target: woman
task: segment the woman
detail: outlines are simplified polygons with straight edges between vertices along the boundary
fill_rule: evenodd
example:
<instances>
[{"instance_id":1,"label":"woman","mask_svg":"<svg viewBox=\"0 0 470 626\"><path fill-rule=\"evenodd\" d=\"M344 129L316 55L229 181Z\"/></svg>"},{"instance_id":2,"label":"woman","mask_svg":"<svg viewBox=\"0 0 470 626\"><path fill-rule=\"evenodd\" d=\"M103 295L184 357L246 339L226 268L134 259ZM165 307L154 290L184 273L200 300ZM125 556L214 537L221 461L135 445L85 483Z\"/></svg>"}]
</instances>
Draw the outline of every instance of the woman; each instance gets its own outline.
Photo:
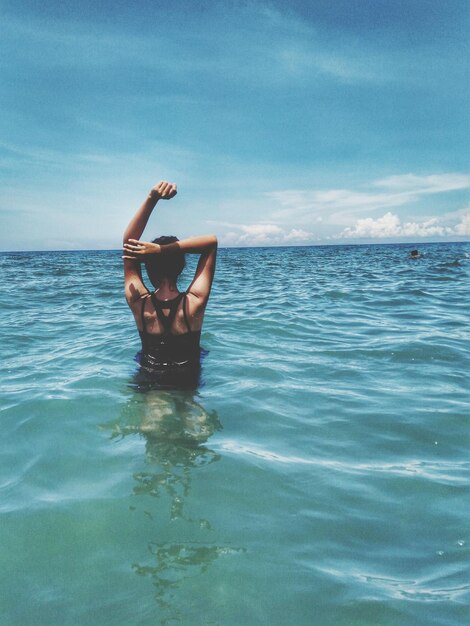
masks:
<instances>
[{"instance_id":1,"label":"woman","mask_svg":"<svg viewBox=\"0 0 470 626\"><path fill-rule=\"evenodd\" d=\"M141 370L165 386L197 386L200 364L200 337L204 314L211 288L216 265L217 240L214 235L194 237L180 241L175 237L161 237L151 242L144 242L139 240L156 205L161 200L169 200L177 194L176 185L163 181L152 189L146 199L129 224L124 234L124 267L126 299L133 313L142 342L142 350L140 360ZM185 265L185 253L192 253L200 255L195 275L187 291L179 292L177 285L177 280ZM140 262L145 262L148 277L155 290L151 293L143 283Z\"/></svg>"}]
</instances>

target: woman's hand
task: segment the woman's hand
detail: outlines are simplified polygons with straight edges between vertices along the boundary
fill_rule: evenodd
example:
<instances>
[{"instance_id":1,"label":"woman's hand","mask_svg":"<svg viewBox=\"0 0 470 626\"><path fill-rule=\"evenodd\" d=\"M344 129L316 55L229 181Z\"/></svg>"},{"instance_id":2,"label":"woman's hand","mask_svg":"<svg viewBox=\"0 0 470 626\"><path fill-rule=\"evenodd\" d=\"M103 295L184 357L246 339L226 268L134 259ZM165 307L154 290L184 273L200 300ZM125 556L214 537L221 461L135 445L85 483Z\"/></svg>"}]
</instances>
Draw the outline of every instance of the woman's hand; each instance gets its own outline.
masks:
<instances>
[{"instance_id":1,"label":"woman's hand","mask_svg":"<svg viewBox=\"0 0 470 626\"><path fill-rule=\"evenodd\" d=\"M134 239L128 239L127 243L124 243L123 248L123 259L136 260L145 260L141 258L151 254L159 254L161 251L161 245L148 242L144 242Z\"/></svg>"},{"instance_id":2,"label":"woman's hand","mask_svg":"<svg viewBox=\"0 0 470 626\"><path fill-rule=\"evenodd\" d=\"M150 190L150 197L155 200L168 200L174 197L177 193L177 189L176 184L167 182L166 181L162 181Z\"/></svg>"}]
</instances>

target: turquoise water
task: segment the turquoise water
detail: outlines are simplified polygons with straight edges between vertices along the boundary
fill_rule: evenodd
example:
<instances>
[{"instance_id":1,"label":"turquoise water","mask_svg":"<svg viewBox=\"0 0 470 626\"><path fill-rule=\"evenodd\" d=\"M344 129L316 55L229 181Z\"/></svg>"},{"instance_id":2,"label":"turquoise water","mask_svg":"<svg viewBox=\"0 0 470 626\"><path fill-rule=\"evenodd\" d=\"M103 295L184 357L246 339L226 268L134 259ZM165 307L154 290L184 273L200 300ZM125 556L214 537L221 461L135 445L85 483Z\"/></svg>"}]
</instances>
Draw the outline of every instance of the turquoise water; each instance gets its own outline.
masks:
<instances>
[{"instance_id":1,"label":"turquoise water","mask_svg":"<svg viewBox=\"0 0 470 626\"><path fill-rule=\"evenodd\" d=\"M140 391L131 385L139 339L123 297L120 252L14 253L0 255L3 283L1 294L2 442L0 481L0 623L10 626L122 624L383 626L460 625L469 624L469 390L470 244L422 245L423 258L408 260L409 246L379 246L222 250L201 342L209 352L204 363L204 383L198 391Z\"/></svg>"}]
</instances>

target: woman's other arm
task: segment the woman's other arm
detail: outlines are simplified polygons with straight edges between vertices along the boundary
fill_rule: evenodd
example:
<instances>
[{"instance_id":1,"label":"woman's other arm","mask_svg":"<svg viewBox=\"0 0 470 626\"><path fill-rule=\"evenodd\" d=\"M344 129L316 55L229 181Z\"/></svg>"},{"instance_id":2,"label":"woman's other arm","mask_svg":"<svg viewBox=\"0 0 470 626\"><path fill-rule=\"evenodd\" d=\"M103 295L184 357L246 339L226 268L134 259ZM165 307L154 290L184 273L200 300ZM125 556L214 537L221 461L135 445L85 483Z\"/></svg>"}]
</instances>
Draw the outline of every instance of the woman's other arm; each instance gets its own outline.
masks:
<instances>
[{"instance_id":1,"label":"woman's other arm","mask_svg":"<svg viewBox=\"0 0 470 626\"><path fill-rule=\"evenodd\" d=\"M203 311L208 300L210 293L215 272L218 241L216 235L206 235L206 236L190 238L182 241L181 249L190 253L198 251L201 255L199 259L195 275L188 290L188 294L196 300L196 309Z\"/></svg>"}]
</instances>

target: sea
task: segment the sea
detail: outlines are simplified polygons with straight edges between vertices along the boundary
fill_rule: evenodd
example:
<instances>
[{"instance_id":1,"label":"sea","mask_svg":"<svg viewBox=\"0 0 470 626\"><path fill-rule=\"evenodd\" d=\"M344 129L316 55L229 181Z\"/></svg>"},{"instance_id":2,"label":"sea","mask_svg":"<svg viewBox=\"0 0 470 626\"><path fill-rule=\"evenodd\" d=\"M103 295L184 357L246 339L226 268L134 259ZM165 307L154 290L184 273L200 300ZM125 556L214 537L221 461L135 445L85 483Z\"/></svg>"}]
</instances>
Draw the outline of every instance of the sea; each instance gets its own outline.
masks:
<instances>
[{"instance_id":1,"label":"sea","mask_svg":"<svg viewBox=\"0 0 470 626\"><path fill-rule=\"evenodd\" d=\"M139 336L123 295L121 251L19 252L1 253L0 330L1 396L0 513L0 625L117 626L121 625L246 626L461 626L469 624L470 471L470 243L419 245L420 258L408 258L413 245L381 245L222 249L202 333L205 355L200 386L196 390L145 388L135 384ZM197 262L191 256L179 286L186 290Z\"/></svg>"}]
</instances>

